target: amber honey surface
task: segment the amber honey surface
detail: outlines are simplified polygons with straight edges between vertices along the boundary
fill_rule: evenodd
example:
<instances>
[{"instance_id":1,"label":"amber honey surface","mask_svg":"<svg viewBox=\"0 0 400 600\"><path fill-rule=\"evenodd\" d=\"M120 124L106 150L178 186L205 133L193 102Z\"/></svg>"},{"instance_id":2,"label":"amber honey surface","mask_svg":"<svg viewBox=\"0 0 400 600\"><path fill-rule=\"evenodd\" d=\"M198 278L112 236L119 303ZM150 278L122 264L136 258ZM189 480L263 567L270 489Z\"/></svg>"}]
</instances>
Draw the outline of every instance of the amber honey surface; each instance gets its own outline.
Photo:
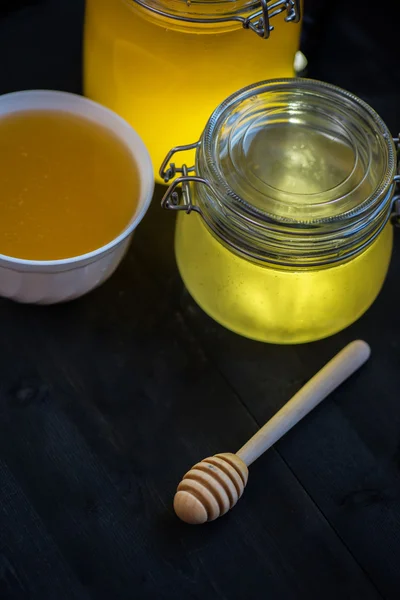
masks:
<instances>
[{"instance_id":1,"label":"amber honey surface","mask_svg":"<svg viewBox=\"0 0 400 600\"><path fill-rule=\"evenodd\" d=\"M81 117L67 112L34 110L19 112L0 117L0 254L30 260L57 260L81 255L101 247L114 239L126 228L135 212L139 191L137 167L129 150L109 129Z\"/></svg>"}]
</instances>

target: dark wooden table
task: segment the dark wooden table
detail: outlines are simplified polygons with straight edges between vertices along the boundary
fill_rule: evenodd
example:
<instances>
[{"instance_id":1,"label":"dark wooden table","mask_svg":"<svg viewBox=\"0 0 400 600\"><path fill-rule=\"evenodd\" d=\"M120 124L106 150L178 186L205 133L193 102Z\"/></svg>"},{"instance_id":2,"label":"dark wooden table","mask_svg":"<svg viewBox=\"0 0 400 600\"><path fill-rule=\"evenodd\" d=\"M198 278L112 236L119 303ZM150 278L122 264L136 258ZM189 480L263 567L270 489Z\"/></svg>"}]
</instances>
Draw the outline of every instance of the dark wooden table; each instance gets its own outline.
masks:
<instances>
[{"instance_id":1,"label":"dark wooden table","mask_svg":"<svg viewBox=\"0 0 400 600\"><path fill-rule=\"evenodd\" d=\"M23 306L0 300L0 600L111 600L162 599L279 600L371 600L400 598L400 310L400 241L397 235L392 266L382 294L366 315L350 329L328 340L299 347L280 347L254 343L226 331L206 317L186 293L178 276L173 255L173 219L159 208L160 189L122 267L107 284L78 302L47 308ZM234 512L215 523L198 528L187 527L176 519L170 506L176 485L185 470L199 459L219 451L234 451L286 402L290 396L344 344L358 337L366 339L373 347L372 361L253 466L247 491ZM82 0L32 2L0 19L0 92L39 87L80 91ZM331 70L324 72L320 51L308 71L335 82L348 78L346 45L354 44L363 22L354 27L355 36L346 38L346 21L334 25L341 34L339 49L324 35L324 57ZM371 99L393 129L399 124L400 86L388 73L386 87L359 89L364 96ZM390 70L385 62L389 51L377 42L374 55L359 63L356 79L365 84L362 74Z\"/></svg>"}]
</instances>

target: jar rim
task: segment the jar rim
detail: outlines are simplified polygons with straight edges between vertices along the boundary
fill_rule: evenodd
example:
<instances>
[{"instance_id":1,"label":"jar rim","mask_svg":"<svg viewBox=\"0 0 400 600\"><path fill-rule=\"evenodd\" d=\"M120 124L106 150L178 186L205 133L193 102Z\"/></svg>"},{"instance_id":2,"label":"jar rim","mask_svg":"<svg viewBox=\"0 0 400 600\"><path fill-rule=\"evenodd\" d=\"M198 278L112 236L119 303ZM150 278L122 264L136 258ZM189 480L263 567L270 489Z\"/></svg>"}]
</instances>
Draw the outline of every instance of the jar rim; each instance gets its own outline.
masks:
<instances>
[{"instance_id":1,"label":"jar rim","mask_svg":"<svg viewBox=\"0 0 400 600\"><path fill-rule=\"evenodd\" d=\"M160 173L166 183L181 174L169 187L162 200L162 207L199 214L212 234L229 249L251 261L273 264L281 267L312 268L340 263L363 251L374 241L389 220L392 210L394 193L400 178L396 173L397 167L396 153L398 141L393 139L384 121L368 104L353 94L331 84L310 79L289 78L263 81L247 87L233 94L215 109L208 122L199 141L193 144L173 148L164 160ZM331 214L318 214L306 219L308 207L300 216L262 210L254 201L253 195L239 195L240 177L231 177L231 173L236 174L234 160L226 160L237 141L243 138L242 132L234 128L237 119L250 116L244 123L251 132L253 114L262 115L262 111L240 113L241 101L253 102L256 109L260 108L257 98L261 91L279 87L295 89L301 95L305 90L333 104L328 107L333 112L334 102L343 101L346 110L340 113L348 120L347 110L352 118L361 115L354 134L355 143L359 144L355 152L365 170L355 187L341 197L345 202L336 206ZM176 153L196 150L195 165L178 167L171 160ZM242 159L249 148L242 145L236 158ZM330 141L341 144L347 141L339 135ZM368 153L368 144L374 144L374 153ZM180 197L176 190L180 185L183 189ZM338 167L333 159L327 166ZM311 203L311 213L317 205ZM219 132L228 133L224 138ZM331 197L327 205L332 206ZM363 130L366 137L362 141Z\"/></svg>"},{"instance_id":2,"label":"jar rim","mask_svg":"<svg viewBox=\"0 0 400 600\"><path fill-rule=\"evenodd\" d=\"M198 21L203 22L204 20L212 22L221 17L233 17L236 15L246 14L251 11L261 7L261 0L212 0L191 0L189 4L186 0L132 0L137 4L144 8L168 18L180 20L189 20L194 22Z\"/></svg>"},{"instance_id":3,"label":"jar rim","mask_svg":"<svg viewBox=\"0 0 400 600\"><path fill-rule=\"evenodd\" d=\"M290 78L265 81L247 87L230 96L212 114L206 126L196 151L196 173L199 179L208 185L198 185L196 189L196 205L208 227L227 247L249 259L284 266L310 267L328 265L346 260L369 246L381 231L390 218L395 187L396 161L395 143L384 121L368 104L351 93L331 84L309 79ZM376 139L377 147L383 149L383 171L374 189L364 188L365 196L357 196L362 199L353 206L332 215L323 215L316 218L299 218L295 215L274 214L261 210L242 196L224 179L217 153L223 152L222 141L216 134L222 121L229 124L229 117L235 122L235 110L243 99L254 98L263 91L282 86L296 88L300 91L313 89L323 96L333 94L360 109L368 117ZM375 165L369 164L367 169L373 169Z\"/></svg>"}]
</instances>

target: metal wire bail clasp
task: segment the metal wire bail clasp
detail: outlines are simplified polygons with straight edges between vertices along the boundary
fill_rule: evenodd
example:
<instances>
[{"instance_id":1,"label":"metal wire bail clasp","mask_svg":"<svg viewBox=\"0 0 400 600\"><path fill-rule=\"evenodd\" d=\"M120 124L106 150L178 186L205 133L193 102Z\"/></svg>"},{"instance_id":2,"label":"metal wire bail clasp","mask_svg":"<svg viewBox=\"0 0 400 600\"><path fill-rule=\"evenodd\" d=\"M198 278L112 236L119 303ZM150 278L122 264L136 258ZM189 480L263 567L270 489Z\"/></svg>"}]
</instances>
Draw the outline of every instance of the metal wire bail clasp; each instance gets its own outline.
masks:
<instances>
[{"instance_id":1,"label":"metal wire bail clasp","mask_svg":"<svg viewBox=\"0 0 400 600\"><path fill-rule=\"evenodd\" d=\"M268 39L274 28L270 23L270 20L286 10L287 14L285 21L288 22L298 23L301 17L300 0L277 0L269 5L268 0L261 0L261 9L254 13L242 22L245 29L250 29L264 39Z\"/></svg>"},{"instance_id":2,"label":"metal wire bail clasp","mask_svg":"<svg viewBox=\"0 0 400 600\"><path fill-rule=\"evenodd\" d=\"M171 183L163 197L161 203L162 208L169 210L184 211L189 214L193 211L202 214L200 208L192 202L191 187L191 183L199 183L211 187L207 180L194 174L190 176L190 173L195 173L195 166L188 167L184 164L179 168L171 161L175 154L182 152L198 149L200 142L195 143L183 146L178 146L174 148L168 153L161 166L159 173L164 182L168 183L178 175L182 175Z\"/></svg>"}]
</instances>

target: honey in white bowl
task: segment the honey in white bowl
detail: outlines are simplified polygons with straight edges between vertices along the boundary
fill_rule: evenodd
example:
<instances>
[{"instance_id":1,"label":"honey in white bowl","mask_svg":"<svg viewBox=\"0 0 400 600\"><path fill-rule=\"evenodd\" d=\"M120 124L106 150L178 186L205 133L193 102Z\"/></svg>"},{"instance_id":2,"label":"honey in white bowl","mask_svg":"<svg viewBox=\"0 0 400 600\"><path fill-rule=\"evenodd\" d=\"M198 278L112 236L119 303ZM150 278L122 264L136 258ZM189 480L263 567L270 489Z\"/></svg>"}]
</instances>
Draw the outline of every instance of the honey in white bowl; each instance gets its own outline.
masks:
<instances>
[{"instance_id":1,"label":"honey in white bowl","mask_svg":"<svg viewBox=\"0 0 400 600\"><path fill-rule=\"evenodd\" d=\"M76 114L55 110L35 110L19 111L0 116L0 254L20 259L39 261L60 260L82 255L100 248L113 240L126 229L136 212L140 191L138 168L129 148L108 128Z\"/></svg>"}]
</instances>

